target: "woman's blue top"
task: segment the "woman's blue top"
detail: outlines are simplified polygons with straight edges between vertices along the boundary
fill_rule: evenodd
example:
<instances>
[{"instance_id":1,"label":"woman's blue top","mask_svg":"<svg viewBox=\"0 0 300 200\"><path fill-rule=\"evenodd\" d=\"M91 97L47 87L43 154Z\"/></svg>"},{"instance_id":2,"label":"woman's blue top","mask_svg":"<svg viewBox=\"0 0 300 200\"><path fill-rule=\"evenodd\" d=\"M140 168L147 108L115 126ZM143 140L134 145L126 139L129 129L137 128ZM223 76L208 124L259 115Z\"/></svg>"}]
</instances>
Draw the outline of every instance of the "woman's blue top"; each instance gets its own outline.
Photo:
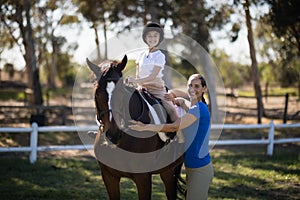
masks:
<instances>
[{"instance_id":1,"label":"woman's blue top","mask_svg":"<svg viewBox=\"0 0 300 200\"><path fill-rule=\"evenodd\" d=\"M209 148L210 126L210 113L206 104L202 102L198 102L198 103L190 108L188 112L196 117L197 119L192 125L184 129L183 128L183 132L185 137L185 142L187 149L185 153L184 160L185 166L189 168L197 168L202 167L210 163L211 160L209 152Z\"/></svg>"}]
</instances>

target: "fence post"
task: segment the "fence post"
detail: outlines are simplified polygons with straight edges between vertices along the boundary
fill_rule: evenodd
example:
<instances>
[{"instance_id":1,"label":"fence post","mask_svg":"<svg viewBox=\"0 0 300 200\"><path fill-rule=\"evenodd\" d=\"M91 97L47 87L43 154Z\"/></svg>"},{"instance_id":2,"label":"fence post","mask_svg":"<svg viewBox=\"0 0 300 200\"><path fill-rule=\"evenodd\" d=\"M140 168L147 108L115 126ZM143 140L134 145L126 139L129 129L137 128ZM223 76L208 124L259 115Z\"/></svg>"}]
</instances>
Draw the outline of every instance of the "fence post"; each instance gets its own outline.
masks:
<instances>
[{"instance_id":1,"label":"fence post","mask_svg":"<svg viewBox=\"0 0 300 200\"><path fill-rule=\"evenodd\" d=\"M32 164L36 162L37 158L37 151L38 135L38 126L36 122L35 122L33 123L32 124L32 131L30 135L30 146L31 150L30 155L30 163Z\"/></svg>"},{"instance_id":2,"label":"fence post","mask_svg":"<svg viewBox=\"0 0 300 200\"><path fill-rule=\"evenodd\" d=\"M285 103L284 112L283 119L283 123L286 124L287 120L287 113L288 107L289 97L289 93L286 93L285 98Z\"/></svg>"},{"instance_id":3,"label":"fence post","mask_svg":"<svg viewBox=\"0 0 300 200\"><path fill-rule=\"evenodd\" d=\"M273 120L270 122L270 126L268 136L269 143L268 144L267 151L267 155L271 156L273 155L274 141L274 130L275 128Z\"/></svg>"}]
</instances>

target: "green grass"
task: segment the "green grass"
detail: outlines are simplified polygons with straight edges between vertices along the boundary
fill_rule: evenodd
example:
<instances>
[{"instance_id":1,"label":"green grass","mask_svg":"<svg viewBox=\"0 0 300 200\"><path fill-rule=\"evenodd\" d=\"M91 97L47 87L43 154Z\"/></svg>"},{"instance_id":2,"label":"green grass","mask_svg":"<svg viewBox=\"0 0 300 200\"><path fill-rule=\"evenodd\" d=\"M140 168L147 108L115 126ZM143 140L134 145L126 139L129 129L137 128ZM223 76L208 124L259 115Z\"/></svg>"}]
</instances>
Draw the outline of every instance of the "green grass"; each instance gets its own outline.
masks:
<instances>
[{"instance_id":1,"label":"green grass","mask_svg":"<svg viewBox=\"0 0 300 200\"><path fill-rule=\"evenodd\" d=\"M12 91L0 91L0 100L23 100L25 99L25 95L24 92Z\"/></svg>"},{"instance_id":2,"label":"green grass","mask_svg":"<svg viewBox=\"0 0 300 200\"><path fill-rule=\"evenodd\" d=\"M296 87L292 88L288 88L274 87L276 88L271 88L269 92L270 94L279 95L286 95L284 94L288 93L293 96L296 96L298 92L298 89Z\"/></svg>"},{"instance_id":3,"label":"green grass","mask_svg":"<svg viewBox=\"0 0 300 200\"><path fill-rule=\"evenodd\" d=\"M294 145L276 146L274 155L270 157L265 154L266 146L249 146L245 145L237 147L218 147L212 150L211 154L212 156L215 174L209 193L209 199L273 199L300 199L299 189L300 187L300 146ZM90 156L80 157L60 157L40 156L35 164L29 164L28 157L14 156L6 156L2 155L0 159L0 173L1 177L0 184L0 199L64 199L74 199L78 200L85 199L107 199L106 191L100 173L99 168L94 158ZM131 180L123 178L121 184L121 199L137 199L136 189L134 184ZM158 200L165 199L162 182L156 174L153 178L152 191L152 199Z\"/></svg>"},{"instance_id":4,"label":"green grass","mask_svg":"<svg viewBox=\"0 0 300 200\"><path fill-rule=\"evenodd\" d=\"M48 89L43 89L43 93L45 96L48 92L50 99L60 96L70 96L72 95L73 87L64 87L64 88Z\"/></svg>"},{"instance_id":5,"label":"green grass","mask_svg":"<svg viewBox=\"0 0 300 200\"><path fill-rule=\"evenodd\" d=\"M62 88L50 89L44 88L42 92L43 92L43 98L46 99L48 94L50 99L54 99L54 98L63 96L64 97L70 97L72 94L72 87L64 87L66 88ZM18 91L13 90L9 91L0 91L0 100L23 100L25 99L25 95L24 91Z\"/></svg>"},{"instance_id":6,"label":"green grass","mask_svg":"<svg viewBox=\"0 0 300 200\"><path fill-rule=\"evenodd\" d=\"M280 87L273 87L269 89L268 94L269 95L279 95L283 96L287 93L289 93L290 96L297 96L298 94L298 89L295 87L284 88ZM253 97L255 96L255 92L252 88L251 90L239 90L238 95L239 96ZM265 92L262 88L262 95L266 95L263 93Z\"/></svg>"},{"instance_id":7,"label":"green grass","mask_svg":"<svg viewBox=\"0 0 300 200\"><path fill-rule=\"evenodd\" d=\"M273 156L266 156L265 153L266 149L265 146L244 146L243 149L235 148L231 148L215 150L213 154L215 173L214 181L210 193L210 199L281 199L299 199L300 173L299 164L300 158L299 151L299 147L280 147L276 146L275 151Z\"/></svg>"}]
</instances>

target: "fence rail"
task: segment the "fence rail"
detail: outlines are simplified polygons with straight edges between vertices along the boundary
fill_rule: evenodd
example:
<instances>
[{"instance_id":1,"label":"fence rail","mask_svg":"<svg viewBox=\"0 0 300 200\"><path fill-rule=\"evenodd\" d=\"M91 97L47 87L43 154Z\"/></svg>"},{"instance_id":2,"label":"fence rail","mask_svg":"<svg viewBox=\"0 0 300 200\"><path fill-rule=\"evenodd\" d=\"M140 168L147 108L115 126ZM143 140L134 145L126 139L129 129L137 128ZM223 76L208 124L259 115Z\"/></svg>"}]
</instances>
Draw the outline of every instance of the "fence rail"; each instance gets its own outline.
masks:
<instances>
[{"instance_id":1,"label":"fence rail","mask_svg":"<svg viewBox=\"0 0 300 200\"><path fill-rule=\"evenodd\" d=\"M93 145L68 145L46 146L38 146L38 134L44 132L72 132L95 131L99 128L96 126L83 126L79 127L73 126L56 126L40 127L34 122L31 127L25 128L18 128L4 127L0 128L0 133L21 133L25 132L30 133L30 146L24 147L0 147L0 152L30 152L29 159L30 163L35 163L37 159L37 152L46 151L75 150L93 149ZM274 124L272 120L269 124L252 124L248 125L236 124L213 124L211 128L213 130L236 129L269 129L268 135L268 139L250 139L218 140L211 140L209 145L241 145L248 144L246 145L257 144L263 144L267 145L267 155L273 155L274 144L289 143L296 143L300 142L300 138L286 138L274 139L274 133L275 129L300 128L300 123L292 124Z\"/></svg>"}]
</instances>

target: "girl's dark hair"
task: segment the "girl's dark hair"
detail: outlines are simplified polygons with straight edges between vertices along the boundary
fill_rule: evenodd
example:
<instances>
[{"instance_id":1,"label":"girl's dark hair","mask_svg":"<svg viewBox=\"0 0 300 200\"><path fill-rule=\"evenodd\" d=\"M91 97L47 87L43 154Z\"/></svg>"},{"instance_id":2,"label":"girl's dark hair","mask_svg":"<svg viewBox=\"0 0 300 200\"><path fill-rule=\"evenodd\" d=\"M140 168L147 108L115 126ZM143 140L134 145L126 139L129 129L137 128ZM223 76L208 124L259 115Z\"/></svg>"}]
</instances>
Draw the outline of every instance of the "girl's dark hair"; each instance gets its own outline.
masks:
<instances>
[{"instance_id":1,"label":"girl's dark hair","mask_svg":"<svg viewBox=\"0 0 300 200\"><path fill-rule=\"evenodd\" d=\"M206 81L202 75L200 74L194 74L190 76L189 80L192 80L197 78L200 79L202 87L207 87ZM202 93L202 102L206 104L207 106L207 103L204 97L204 93Z\"/></svg>"}]
</instances>

